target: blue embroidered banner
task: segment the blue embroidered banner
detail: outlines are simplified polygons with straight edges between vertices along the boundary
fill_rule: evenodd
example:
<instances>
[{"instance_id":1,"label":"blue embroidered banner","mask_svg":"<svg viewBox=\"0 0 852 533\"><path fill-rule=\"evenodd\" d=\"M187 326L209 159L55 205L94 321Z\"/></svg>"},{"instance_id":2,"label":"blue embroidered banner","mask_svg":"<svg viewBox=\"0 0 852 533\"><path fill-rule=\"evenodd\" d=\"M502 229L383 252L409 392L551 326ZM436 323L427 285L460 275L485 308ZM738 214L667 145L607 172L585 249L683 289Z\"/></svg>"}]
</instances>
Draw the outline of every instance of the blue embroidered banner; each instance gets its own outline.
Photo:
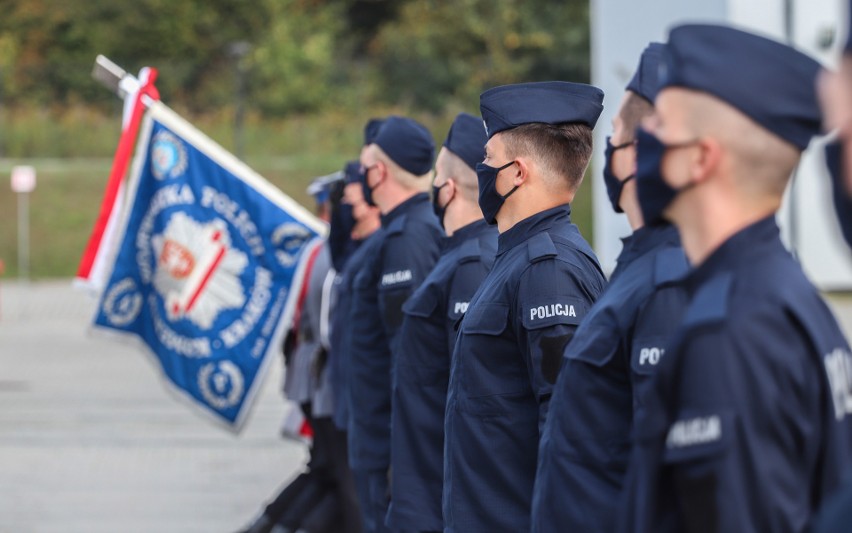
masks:
<instances>
[{"instance_id":1,"label":"blue embroidered banner","mask_svg":"<svg viewBox=\"0 0 852 533\"><path fill-rule=\"evenodd\" d=\"M152 104L142 128L128 187L129 201L118 235L116 258L94 320L95 326L139 338L157 359L165 376L176 390L235 431L243 422L267 362L280 350L280 336L294 308L303 267L301 259L308 243L325 229L321 222L162 104Z\"/></svg>"}]
</instances>

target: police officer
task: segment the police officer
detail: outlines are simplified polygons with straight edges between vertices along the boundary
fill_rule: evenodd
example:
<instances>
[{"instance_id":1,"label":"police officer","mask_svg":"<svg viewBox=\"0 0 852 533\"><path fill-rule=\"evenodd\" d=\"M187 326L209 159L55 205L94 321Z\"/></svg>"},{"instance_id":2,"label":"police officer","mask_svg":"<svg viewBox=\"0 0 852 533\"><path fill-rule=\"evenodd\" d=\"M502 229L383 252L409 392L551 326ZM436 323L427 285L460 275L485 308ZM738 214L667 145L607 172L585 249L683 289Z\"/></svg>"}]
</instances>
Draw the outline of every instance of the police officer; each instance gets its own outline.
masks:
<instances>
[{"instance_id":1,"label":"police officer","mask_svg":"<svg viewBox=\"0 0 852 533\"><path fill-rule=\"evenodd\" d=\"M804 531L818 506L837 486L852 454L852 356L834 317L781 242L775 216L792 171L813 135L819 133L820 117L814 86L818 63L784 44L725 26L687 25L674 28L669 35L667 73L655 103L656 115L649 132L637 132L639 159L637 179L639 202L646 222L664 216L678 227L686 254L695 267L685 281L691 300L657 373L657 381L636 424L636 443L630 467L625 531Z\"/></svg>"},{"instance_id":2,"label":"police officer","mask_svg":"<svg viewBox=\"0 0 852 533\"><path fill-rule=\"evenodd\" d=\"M825 148L826 163L832 180L833 200L842 233L848 245L852 248L852 5L847 5L847 38L845 42L838 72L833 72L826 70L821 73L818 83L821 103L824 115L824 123L827 129L837 131L838 139L828 144Z\"/></svg>"},{"instance_id":3,"label":"police officer","mask_svg":"<svg viewBox=\"0 0 852 533\"><path fill-rule=\"evenodd\" d=\"M393 395L392 424L392 494L387 524L395 531L442 531L441 499L443 482L444 419L451 355L456 336L455 322L462 316L471 298L493 263L496 252L497 230L484 221L477 201L478 189L475 166L484 159L486 138L481 119L462 112L455 119L436 161L432 202L448 236L443 240L440 258L432 271L403 307L405 316L400 330Z\"/></svg>"},{"instance_id":4,"label":"police officer","mask_svg":"<svg viewBox=\"0 0 852 533\"><path fill-rule=\"evenodd\" d=\"M347 431L350 423L349 410L350 397L348 371L349 317L354 274L359 271L368 254L364 251L358 252L358 260L350 265L349 260L356 252L381 225L379 208L367 204L364 197L359 161L349 161L344 168L344 185L339 211L332 213L329 241L332 245L331 250L333 264L338 273L333 292L335 304L331 320L331 356L330 377L335 395L335 404L333 408L333 420L338 430ZM363 130L362 153L373 143L383 120L375 118L368 121Z\"/></svg>"},{"instance_id":5,"label":"police officer","mask_svg":"<svg viewBox=\"0 0 852 533\"><path fill-rule=\"evenodd\" d=\"M480 96L480 106L488 137L485 161L477 166L479 204L486 221L499 227L497 256L493 267L472 299L462 321L453 354L445 424L445 457L443 511L446 532L528 531L539 438L564 348L606 283L593 251L570 220L570 206L588 164L592 148L592 130L602 109L602 92L593 86L564 82L540 82L491 88Z\"/></svg>"},{"instance_id":6,"label":"police officer","mask_svg":"<svg viewBox=\"0 0 852 533\"><path fill-rule=\"evenodd\" d=\"M382 231L370 258L355 278L350 325L352 332L350 351L351 421L349 436L349 454L364 517L365 532L383 531L388 502L388 472L390 464L391 379L403 304L432 269L439 255L439 241L443 233L433 212L428 193L435 145L428 131L412 119L390 115L384 122L375 139L362 153L364 194L368 202L373 201L382 212Z\"/></svg>"},{"instance_id":7,"label":"police officer","mask_svg":"<svg viewBox=\"0 0 852 533\"><path fill-rule=\"evenodd\" d=\"M547 421L542 434L533 503L533 531L601 532L614 530L618 499L628 462L633 412L641 405L641 395L664 352L664 343L676 325L685 302L685 293L674 283L687 272L688 266L675 228L668 223L644 225L635 190L635 131L642 119L651 115L658 84L657 76L664 45L652 42L642 54L638 69L628 85L613 123L613 135L607 142L603 175L613 210L626 213L634 233L626 238L608 287L589 313L565 351L563 366L556 384Z\"/></svg>"}]
</instances>

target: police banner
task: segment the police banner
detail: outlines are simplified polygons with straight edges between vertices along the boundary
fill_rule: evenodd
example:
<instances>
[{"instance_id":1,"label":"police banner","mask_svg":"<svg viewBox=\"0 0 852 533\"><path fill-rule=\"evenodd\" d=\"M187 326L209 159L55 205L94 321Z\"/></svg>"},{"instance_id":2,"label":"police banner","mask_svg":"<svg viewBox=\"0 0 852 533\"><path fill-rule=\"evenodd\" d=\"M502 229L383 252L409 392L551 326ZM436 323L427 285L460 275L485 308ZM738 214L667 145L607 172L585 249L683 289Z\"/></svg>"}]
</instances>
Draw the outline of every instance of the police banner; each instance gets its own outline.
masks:
<instances>
[{"instance_id":1,"label":"police banner","mask_svg":"<svg viewBox=\"0 0 852 533\"><path fill-rule=\"evenodd\" d=\"M152 353L172 388L231 429L240 429L266 366L278 349L284 326L290 322L298 291L290 288L298 286L304 269L302 258L308 242L325 231L324 224L160 102L152 102L143 121L127 186L127 203L122 212L112 266L94 320L95 328L109 330L140 341Z\"/></svg>"}]
</instances>

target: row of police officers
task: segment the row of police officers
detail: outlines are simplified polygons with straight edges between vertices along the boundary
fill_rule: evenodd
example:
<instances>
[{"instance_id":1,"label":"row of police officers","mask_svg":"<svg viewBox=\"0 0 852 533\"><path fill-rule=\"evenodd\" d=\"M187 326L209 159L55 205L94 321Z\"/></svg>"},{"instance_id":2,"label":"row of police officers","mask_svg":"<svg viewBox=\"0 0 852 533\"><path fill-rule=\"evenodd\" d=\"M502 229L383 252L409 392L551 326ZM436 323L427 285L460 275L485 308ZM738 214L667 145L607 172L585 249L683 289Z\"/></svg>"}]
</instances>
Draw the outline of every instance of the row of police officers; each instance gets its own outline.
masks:
<instances>
[{"instance_id":1,"label":"row of police officers","mask_svg":"<svg viewBox=\"0 0 852 533\"><path fill-rule=\"evenodd\" d=\"M362 521L347 530L420 532L803 531L832 524L816 517L843 485L852 465L852 353L833 315L781 241L775 215L802 152L824 128L817 87L820 64L791 47L751 33L720 25L681 25L670 31L668 43L650 43L621 99L605 149L603 178L613 210L626 215L631 227L609 281L571 217L571 206L592 157L592 131L602 110L603 92L594 86L565 82L524 83L493 88L480 95L480 116L458 115L436 157L429 131L413 120L395 115L368 123L359 161L349 164L327 243L336 277L329 360L334 422L347 438L346 452ZM842 183L842 154L828 159ZM851 201L840 183L837 204Z\"/></svg>"}]
</instances>

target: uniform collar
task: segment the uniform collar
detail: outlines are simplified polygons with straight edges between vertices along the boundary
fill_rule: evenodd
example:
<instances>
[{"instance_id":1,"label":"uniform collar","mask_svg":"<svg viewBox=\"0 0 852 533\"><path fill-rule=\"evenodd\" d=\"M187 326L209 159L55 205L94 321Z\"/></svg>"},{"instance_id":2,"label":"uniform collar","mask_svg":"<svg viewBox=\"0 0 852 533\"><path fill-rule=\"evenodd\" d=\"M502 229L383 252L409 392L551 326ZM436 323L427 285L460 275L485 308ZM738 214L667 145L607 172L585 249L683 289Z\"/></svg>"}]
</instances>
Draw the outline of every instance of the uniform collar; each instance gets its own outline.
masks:
<instances>
[{"instance_id":1,"label":"uniform collar","mask_svg":"<svg viewBox=\"0 0 852 533\"><path fill-rule=\"evenodd\" d=\"M533 215L519 222L509 229L498 236L498 251L497 255L501 255L510 249L524 242L531 236L548 230L558 224L570 224L570 204L564 204Z\"/></svg>"},{"instance_id":2,"label":"uniform collar","mask_svg":"<svg viewBox=\"0 0 852 533\"><path fill-rule=\"evenodd\" d=\"M444 238L442 244L442 250L445 251L456 248L469 239L477 236L481 233L489 229L489 226L484 219L480 219L455 230L452 236Z\"/></svg>"},{"instance_id":3,"label":"uniform collar","mask_svg":"<svg viewBox=\"0 0 852 533\"><path fill-rule=\"evenodd\" d=\"M387 227L392 222L403 215L412 211L420 204L430 204L429 194L424 192L422 193L418 193L401 203L388 213L381 216L382 227Z\"/></svg>"},{"instance_id":4,"label":"uniform collar","mask_svg":"<svg viewBox=\"0 0 852 533\"><path fill-rule=\"evenodd\" d=\"M715 250L702 264L697 266L686 278L686 287L692 295L702 285L721 271L730 271L743 264L752 263L774 252L780 251L786 253L780 238L780 232L774 214L752 224L737 232Z\"/></svg>"},{"instance_id":5,"label":"uniform collar","mask_svg":"<svg viewBox=\"0 0 852 533\"><path fill-rule=\"evenodd\" d=\"M623 248L617 259L619 266L623 264L628 264L640 256L662 244L666 244L679 245L679 236L676 228L670 224L663 224L661 225L646 225L640 228L627 237L621 239L623 244Z\"/></svg>"}]
</instances>

